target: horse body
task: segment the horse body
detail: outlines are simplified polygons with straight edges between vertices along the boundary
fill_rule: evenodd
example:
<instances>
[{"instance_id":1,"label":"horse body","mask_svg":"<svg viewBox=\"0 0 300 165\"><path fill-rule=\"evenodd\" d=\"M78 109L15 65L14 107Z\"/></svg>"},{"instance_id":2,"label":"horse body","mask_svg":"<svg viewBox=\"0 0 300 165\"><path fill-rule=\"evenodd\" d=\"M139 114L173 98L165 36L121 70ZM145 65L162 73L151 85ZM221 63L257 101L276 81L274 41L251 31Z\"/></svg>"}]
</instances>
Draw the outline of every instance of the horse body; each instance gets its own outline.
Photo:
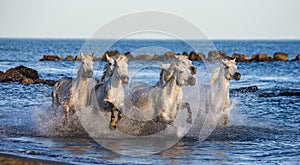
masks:
<instances>
[{"instance_id":1,"label":"horse body","mask_svg":"<svg viewBox=\"0 0 300 165\"><path fill-rule=\"evenodd\" d=\"M221 114L221 118L219 124L226 125L230 122L230 110L232 109L232 105L231 105L229 93L230 81L231 80L236 79L234 80L239 80L241 76L237 68L235 60L225 60L227 61L222 61L222 63L219 67L215 68L211 78L210 85L210 100L214 100L222 91L224 95L222 95L223 99L225 99L224 105ZM212 103L211 101L210 105L213 105L217 107L219 106L215 104L224 104L221 102L216 102Z\"/></svg>"},{"instance_id":2,"label":"horse body","mask_svg":"<svg viewBox=\"0 0 300 165\"><path fill-rule=\"evenodd\" d=\"M128 68L127 59L124 55L120 55L117 59L113 59L108 56L106 56L110 64L105 66L105 69L108 69L103 73L105 73L101 79L103 81L101 81L92 89L91 94L89 99L89 103L94 109L103 110L107 110L111 111L111 126L115 128L122 116L122 110L124 106L125 96L125 94L123 84L127 84L129 80L128 75ZM114 110L119 112L118 116L118 120L115 122ZM111 75L109 76L105 75L110 73L111 71ZM113 65L113 67L110 66Z\"/></svg>"},{"instance_id":3,"label":"horse body","mask_svg":"<svg viewBox=\"0 0 300 165\"><path fill-rule=\"evenodd\" d=\"M56 83L52 92L52 109L57 110L61 105L62 107L65 115L64 124L66 124L67 120L67 116L71 111L71 113L75 113L77 107L85 106L87 104L88 100L88 96L89 94L88 89L89 79L92 77L93 73L93 64L92 60L94 56L94 54L90 55L83 55L80 51L80 56L82 59L82 63L80 69L78 70L76 78L72 78L64 77L62 78Z\"/></svg>"},{"instance_id":4,"label":"horse body","mask_svg":"<svg viewBox=\"0 0 300 165\"><path fill-rule=\"evenodd\" d=\"M141 83L130 88L134 89L129 94L131 103L138 113L137 116L142 118L142 120L150 120L158 117L165 122L170 123L176 118L177 112L185 107L185 103L183 103L183 98L182 85L194 85L196 80L193 76L193 71L191 71L192 66L191 61L188 66L184 61L188 59L179 58L179 57L172 61L171 65L162 66L161 76L161 80L156 86L152 87L145 84ZM189 113L192 112L188 109ZM188 116L191 118L191 114ZM191 121L191 119L187 120Z\"/></svg>"}]
</instances>

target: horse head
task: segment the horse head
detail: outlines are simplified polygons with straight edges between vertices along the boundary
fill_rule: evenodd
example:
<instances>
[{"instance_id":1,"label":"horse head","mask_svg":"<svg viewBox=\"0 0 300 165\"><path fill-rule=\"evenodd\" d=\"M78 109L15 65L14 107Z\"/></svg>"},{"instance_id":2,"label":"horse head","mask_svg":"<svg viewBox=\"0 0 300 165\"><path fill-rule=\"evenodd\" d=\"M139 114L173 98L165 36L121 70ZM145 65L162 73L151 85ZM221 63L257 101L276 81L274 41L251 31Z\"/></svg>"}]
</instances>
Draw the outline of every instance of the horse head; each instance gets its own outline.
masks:
<instances>
[{"instance_id":1,"label":"horse head","mask_svg":"<svg viewBox=\"0 0 300 165\"><path fill-rule=\"evenodd\" d=\"M176 56L176 57L172 62L167 70L167 74L165 76L164 80L167 81L171 79L172 77L176 77L176 81L179 86L188 85L195 85L196 79L193 75L197 74L196 73L196 67L192 65L192 62L185 57L183 56Z\"/></svg>"},{"instance_id":2,"label":"horse head","mask_svg":"<svg viewBox=\"0 0 300 165\"><path fill-rule=\"evenodd\" d=\"M228 80L233 80L231 79L240 80L241 76L241 75L237 68L236 64L235 59L231 60L222 60L223 66L224 64L225 74L225 78Z\"/></svg>"},{"instance_id":3,"label":"horse head","mask_svg":"<svg viewBox=\"0 0 300 165\"><path fill-rule=\"evenodd\" d=\"M128 63L127 65L128 60L126 56L122 55L120 55L115 59L114 60L114 71L113 71L116 76L123 82L121 83L127 84L129 82L128 71Z\"/></svg>"},{"instance_id":4,"label":"horse head","mask_svg":"<svg viewBox=\"0 0 300 165\"><path fill-rule=\"evenodd\" d=\"M82 75L83 78L91 78L93 75L93 66L94 52L91 53L91 55L84 55L80 50L80 56L79 54L82 64L81 62L81 66L78 72L79 75Z\"/></svg>"}]
</instances>

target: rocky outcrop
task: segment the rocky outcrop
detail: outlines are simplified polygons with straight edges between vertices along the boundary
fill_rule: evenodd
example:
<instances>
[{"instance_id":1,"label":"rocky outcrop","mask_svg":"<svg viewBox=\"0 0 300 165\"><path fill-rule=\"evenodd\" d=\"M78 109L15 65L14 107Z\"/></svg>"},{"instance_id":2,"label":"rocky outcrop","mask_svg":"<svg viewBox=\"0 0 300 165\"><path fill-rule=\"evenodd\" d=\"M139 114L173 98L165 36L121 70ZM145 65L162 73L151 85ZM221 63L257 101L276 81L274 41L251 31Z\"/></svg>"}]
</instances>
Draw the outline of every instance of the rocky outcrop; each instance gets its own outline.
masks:
<instances>
[{"instance_id":1,"label":"rocky outcrop","mask_svg":"<svg viewBox=\"0 0 300 165\"><path fill-rule=\"evenodd\" d=\"M60 60L64 60L64 57L56 55L43 55L42 59L39 60L42 61L53 61Z\"/></svg>"},{"instance_id":2,"label":"rocky outcrop","mask_svg":"<svg viewBox=\"0 0 300 165\"><path fill-rule=\"evenodd\" d=\"M236 59L236 62L249 62L249 57L243 54L234 53L231 58L234 59Z\"/></svg>"},{"instance_id":3,"label":"rocky outcrop","mask_svg":"<svg viewBox=\"0 0 300 165\"><path fill-rule=\"evenodd\" d=\"M276 52L275 54L274 52L273 60L278 61L288 61L289 59L288 54L283 52Z\"/></svg>"},{"instance_id":4,"label":"rocky outcrop","mask_svg":"<svg viewBox=\"0 0 300 165\"><path fill-rule=\"evenodd\" d=\"M106 54L110 57L116 56L120 54L120 52L116 50L114 51L106 51L102 56L100 59L102 61L106 61L107 59L106 58Z\"/></svg>"},{"instance_id":5,"label":"rocky outcrop","mask_svg":"<svg viewBox=\"0 0 300 165\"><path fill-rule=\"evenodd\" d=\"M0 82L5 82L9 83L14 82L20 82L20 83L28 85L29 84L36 84L41 83L46 84L52 86L55 84L55 81L51 80L46 80L40 79L37 71L36 70L20 65L22 66L16 66L18 67L8 69L5 73L1 71L0 76Z\"/></svg>"},{"instance_id":6,"label":"rocky outcrop","mask_svg":"<svg viewBox=\"0 0 300 165\"><path fill-rule=\"evenodd\" d=\"M66 57L65 60L70 61L72 61L76 59L74 57L69 55L69 56Z\"/></svg>"},{"instance_id":7,"label":"rocky outcrop","mask_svg":"<svg viewBox=\"0 0 300 165\"><path fill-rule=\"evenodd\" d=\"M273 92L261 93L260 92L259 97L272 97L287 96L293 96L300 97L300 91L285 91L283 92L278 92L280 93Z\"/></svg>"},{"instance_id":8,"label":"rocky outcrop","mask_svg":"<svg viewBox=\"0 0 300 165\"><path fill-rule=\"evenodd\" d=\"M252 54L252 59L250 60L255 61L261 62L268 61L272 61L272 58L267 55L269 54L254 54L253 56Z\"/></svg>"},{"instance_id":9,"label":"rocky outcrop","mask_svg":"<svg viewBox=\"0 0 300 165\"><path fill-rule=\"evenodd\" d=\"M127 52L123 54L127 57L127 59L130 61L134 59L134 58L130 52Z\"/></svg>"},{"instance_id":10,"label":"rocky outcrop","mask_svg":"<svg viewBox=\"0 0 300 165\"><path fill-rule=\"evenodd\" d=\"M296 58L291 61L299 61L300 59L300 54L299 54L295 57Z\"/></svg>"},{"instance_id":11,"label":"rocky outcrop","mask_svg":"<svg viewBox=\"0 0 300 165\"><path fill-rule=\"evenodd\" d=\"M213 50L209 51L208 55L208 59L206 60L211 61L213 61L223 59L231 59L231 58L227 56L225 52L220 51L216 50Z\"/></svg>"},{"instance_id":12,"label":"rocky outcrop","mask_svg":"<svg viewBox=\"0 0 300 165\"><path fill-rule=\"evenodd\" d=\"M148 55L140 54L141 55L137 55L135 58L134 56L134 60L152 60L152 56Z\"/></svg>"},{"instance_id":13,"label":"rocky outcrop","mask_svg":"<svg viewBox=\"0 0 300 165\"><path fill-rule=\"evenodd\" d=\"M201 52L199 53L198 54L193 51L191 53L190 51L189 60L196 61L205 61L205 55L202 53Z\"/></svg>"},{"instance_id":14,"label":"rocky outcrop","mask_svg":"<svg viewBox=\"0 0 300 165\"><path fill-rule=\"evenodd\" d=\"M243 87L235 89L233 89L230 91L236 92L240 92L244 93L251 92L257 92L258 91L258 87L256 86L250 86L248 87Z\"/></svg>"}]
</instances>

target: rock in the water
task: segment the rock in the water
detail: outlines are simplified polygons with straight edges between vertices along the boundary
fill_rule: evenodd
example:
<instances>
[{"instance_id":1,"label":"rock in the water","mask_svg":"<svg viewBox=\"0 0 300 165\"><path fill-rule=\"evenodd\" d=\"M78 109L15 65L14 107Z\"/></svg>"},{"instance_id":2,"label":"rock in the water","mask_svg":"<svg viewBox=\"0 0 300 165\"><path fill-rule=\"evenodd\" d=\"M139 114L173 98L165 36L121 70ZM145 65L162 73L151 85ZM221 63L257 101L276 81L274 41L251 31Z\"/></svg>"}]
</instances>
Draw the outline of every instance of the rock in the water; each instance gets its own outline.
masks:
<instances>
[{"instance_id":1,"label":"rock in the water","mask_svg":"<svg viewBox=\"0 0 300 165\"><path fill-rule=\"evenodd\" d=\"M55 81L51 80L46 80L46 81L39 78L38 72L36 70L20 65L22 66L16 66L18 67L8 69L5 73L1 72L0 75L0 82L19 82L23 84L33 84L42 83L47 84L53 86L55 83Z\"/></svg>"},{"instance_id":2,"label":"rock in the water","mask_svg":"<svg viewBox=\"0 0 300 165\"><path fill-rule=\"evenodd\" d=\"M127 57L127 59L130 61L134 59L134 58L130 52L127 52L123 54Z\"/></svg>"},{"instance_id":3,"label":"rock in the water","mask_svg":"<svg viewBox=\"0 0 300 165\"><path fill-rule=\"evenodd\" d=\"M53 61L60 60L64 60L64 57L56 55L43 55L42 59L39 60L42 61Z\"/></svg>"},{"instance_id":4,"label":"rock in the water","mask_svg":"<svg viewBox=\"0 0 300 165\"><path fill-rule=\"evenodd\" d=\"M299 61L300 59L300 54L298 54L295 58L295 59L292 60L294 61Z\"/></svg>"},{"instance_id":5,"label":"rock in the water","mask_svg":"<svg viewBox=\"0 0 300 165\"><path fill-rule=\"evenodd\" d=\"M248 62L249 61L249 57L243 54L240 54L234 53L231 58L234 59L235 57L236 61L237 62Z\"/></svg>"},{"instance_id":6,"label":"rock in the water","mask_svg":"<svg viewBox=\"0 0 300 165\"><path fill-rule=\"evenodd\" d=\"M34 81L32 79L28 78L24 78L22 81L22 84L27 84L25 85L34 84Z\"/></svg>"},{"instance_id":7,"label":"rock in the water","mask_svg":"<svg viewBox=\"0 0 300 165\"><path fill-rule=\"evenodd\" d=\"M188 57L190 55L186 52L183 52L182 55Z\"/></svg>"},{"instance_id":8,"label":"rock in the water","mask_svg":"<svg viewBox=\"0 0 300 165\"><path fill-rule=\"evenodd\" d=\"M221 51L216 50L212 50L210 51L209 51L208 55L208 59L209 61L213 61L223 59L232 59L229 57L227 57L226 53Z\"/></svg>"},{"instance_id":9,"label":"rock in the water","mask_svg":"<svg viewBox=\"0 0 300 165\"><path fill-rule=\"evenodd\" d=\"M281 52L278 52L274 53L273 59L279 61L288 61L289 58L287 53Z\"/></svg>"},{"instance_id":10,"label":"rock in the water","mask_svg":"<svg viewBox=\"0 0 300 165\"><path fill-rule=\"evenodd\" d=\"M243 87L235 89L232 89L232 91L239 92L244 92L242 93L247 92L254 92L258 91L258 87L256 86L250 86L248 87Z\"/></svg>"},{"instance_id":11,"label":"rock in the water","mask_svg":"<svg viewBox=\"0 0 300 165\"><path fill-rule=\"evenodd\" d=\"M262 62L267 61L272 61L272 58L267 55L269 54L255 54L253 55L251 60L256 61Z\"/></svg>"},{"instance_id":12,"label":"rock in the water","mask_svg":"<svg viewBox=\"0 0 300 165\"><path fill-rule=\"evenodd\" d=\"M46 84L50 86L54 86L56 82L57 81L51 80L46 80L45 79L44 84Z\"/></svg>"},{"instance_id":13,"label":"rock in the water","mask_svg":"<svg viewBox=\"0 0 300 165\"><path fill-rule=\"evenodd\" d=\"M67 56L65 59L65 60L70 61L72 61L76 59L72 56Z\"/></svg>"},{"instance_id":14,"label":"rock in the water","mask_svg":"<svg viewBox=\"0 0 300 165\"><path fill-rule=\"evenodd\" d=\"M300 97L300 91L286 91L282 92L278 92L274 93L276 92L261 93L260 92L259 97L271 97L286 96L293 96Z\"/></svg>"},{"instance_id":15,"label":"rock in the water","mask_svg":"<svg viewBox=\"0 0 300 165\"><path fill-rule=\"evenodd\" d=\"M26 77L34 80L37 79L39 79L39 76L37 71L31 68L26 67L22 65L20 66L18 66L13 69L15 69L20 73Z\"/></svg>"},{"instance_id":16,"label":"rock in the water","mask_svg":"<svg viewBox=\"0 0 300 165\"><path fill-rule=\"evenodd\" d=\"M119 51L115 50L116 51L107 51L102 55L101 60L102 61L106 61L107 59L106 58L106 54L110 57L116 56L120 54Z\"/></svg>"},{"instance_id":17,"label":"rock in the water","mask_svg":"<svg viewBox=\"0 0 300 165\"><path fill-rule=\"evenodd\" d=\"M25 78L27 78L20 73L14 68L9 68L11 69L8 69L5 73L0 76L0 82L20 82Z\"/></svg>"},{"instance_id":18,"label":"rock in the water","mask_svg":"<svg viewBox=\"0 0 300 165\"><path fill-rule=\"evenodd\" d=\"M198 54L193 51L191 53L190 51L189 60L196 61L201 60L199 61L204 61L205 59L205 55L202 53L198 53Z\"/></svg>"},{"instance_id":19,"label":"rock in the water","mask_svg":"<svg viewBox=\"0 0 300 165\"><path fill-rule=\"evenodd\" d=\"M139 54L141 55L137 55L135 58L134 56L134 60L151 60L152 58L153 57L149 55Z\"/></svg>"}]
</instances>

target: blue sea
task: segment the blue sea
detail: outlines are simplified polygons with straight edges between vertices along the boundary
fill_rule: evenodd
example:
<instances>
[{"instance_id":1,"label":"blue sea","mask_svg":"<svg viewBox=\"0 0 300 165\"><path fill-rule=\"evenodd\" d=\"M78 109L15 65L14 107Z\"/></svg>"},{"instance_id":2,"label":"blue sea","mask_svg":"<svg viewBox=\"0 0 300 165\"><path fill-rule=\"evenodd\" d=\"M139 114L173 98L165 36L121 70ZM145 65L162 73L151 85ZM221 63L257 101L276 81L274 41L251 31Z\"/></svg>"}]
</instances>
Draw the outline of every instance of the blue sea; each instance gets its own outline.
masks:
<instances>
[{"instance_id":1,"label":"blue sea","mask_svg":"<svg viewBox=\"0 0 300 165\"><path fill-rule=\"evenodd\" d=\"M25 157L59 161L64 163L81 164L298 164L300 160L300 96L277 96L276 93L289 92L300 92L300 61L274 61L272 62L262 62L236 63L242 76L240 81L231 81L230 92L231 101L236 104L231 112L232 118L229 126L216 128L206 140L200 141L193 137L186 137L182 139L173 146L165 150L146 157L131 156L118 154L109 150L95 142L92 138L85 136L60 136L40 133L37 125L44 122L36 119L37 108L42 113L52 102L51 94L53 87L43 84L25 85L18 83L0 83L0 153L6 153ZM83 46L86 40L80 39L0 39L0 70L5 71L10 68L22 65L32 68L38 71L40 78L45 79L57 80L64 76L74 77L80 62L68 61L39 61L43 55L60 55L65 57L69 55L77 55L81 49L86 51ZM275 52L284 52L289 54L289 60L294 59L300 52L300 40L213 40L208 48L204 49L203 42L195 40L187 42L174 40L144 40L121 40L110 45L108 49L104 49L105 46L96 48L95 54L98 58L107 50L116 50L122 53L129 51L134 55L142 54L161 55L166 51L173 51L178 53L194 51L203 53L207 55L208 51L213 48L225 52L229 57L234 53L246 54L251 58L252 54L265 53L272 57ZM142 74L138 74L133 78L138 81L142 81L154 85L159 79L159 67L162 62L154 61L129 61L129 72L145 66L150 66L143 70ZM105 62L94 62L94 78L99 79L102 74L102 68ZM240 92L236 89L257 85L259 91L253 92ZM207 62L192 61L198 69L206 68ZM274 93L275 97L258 97L262 93ZM110 41L102 40L103 45ZM194 100L194 102L201 102L201 100Z\"/></svg>"}]
</instances>

